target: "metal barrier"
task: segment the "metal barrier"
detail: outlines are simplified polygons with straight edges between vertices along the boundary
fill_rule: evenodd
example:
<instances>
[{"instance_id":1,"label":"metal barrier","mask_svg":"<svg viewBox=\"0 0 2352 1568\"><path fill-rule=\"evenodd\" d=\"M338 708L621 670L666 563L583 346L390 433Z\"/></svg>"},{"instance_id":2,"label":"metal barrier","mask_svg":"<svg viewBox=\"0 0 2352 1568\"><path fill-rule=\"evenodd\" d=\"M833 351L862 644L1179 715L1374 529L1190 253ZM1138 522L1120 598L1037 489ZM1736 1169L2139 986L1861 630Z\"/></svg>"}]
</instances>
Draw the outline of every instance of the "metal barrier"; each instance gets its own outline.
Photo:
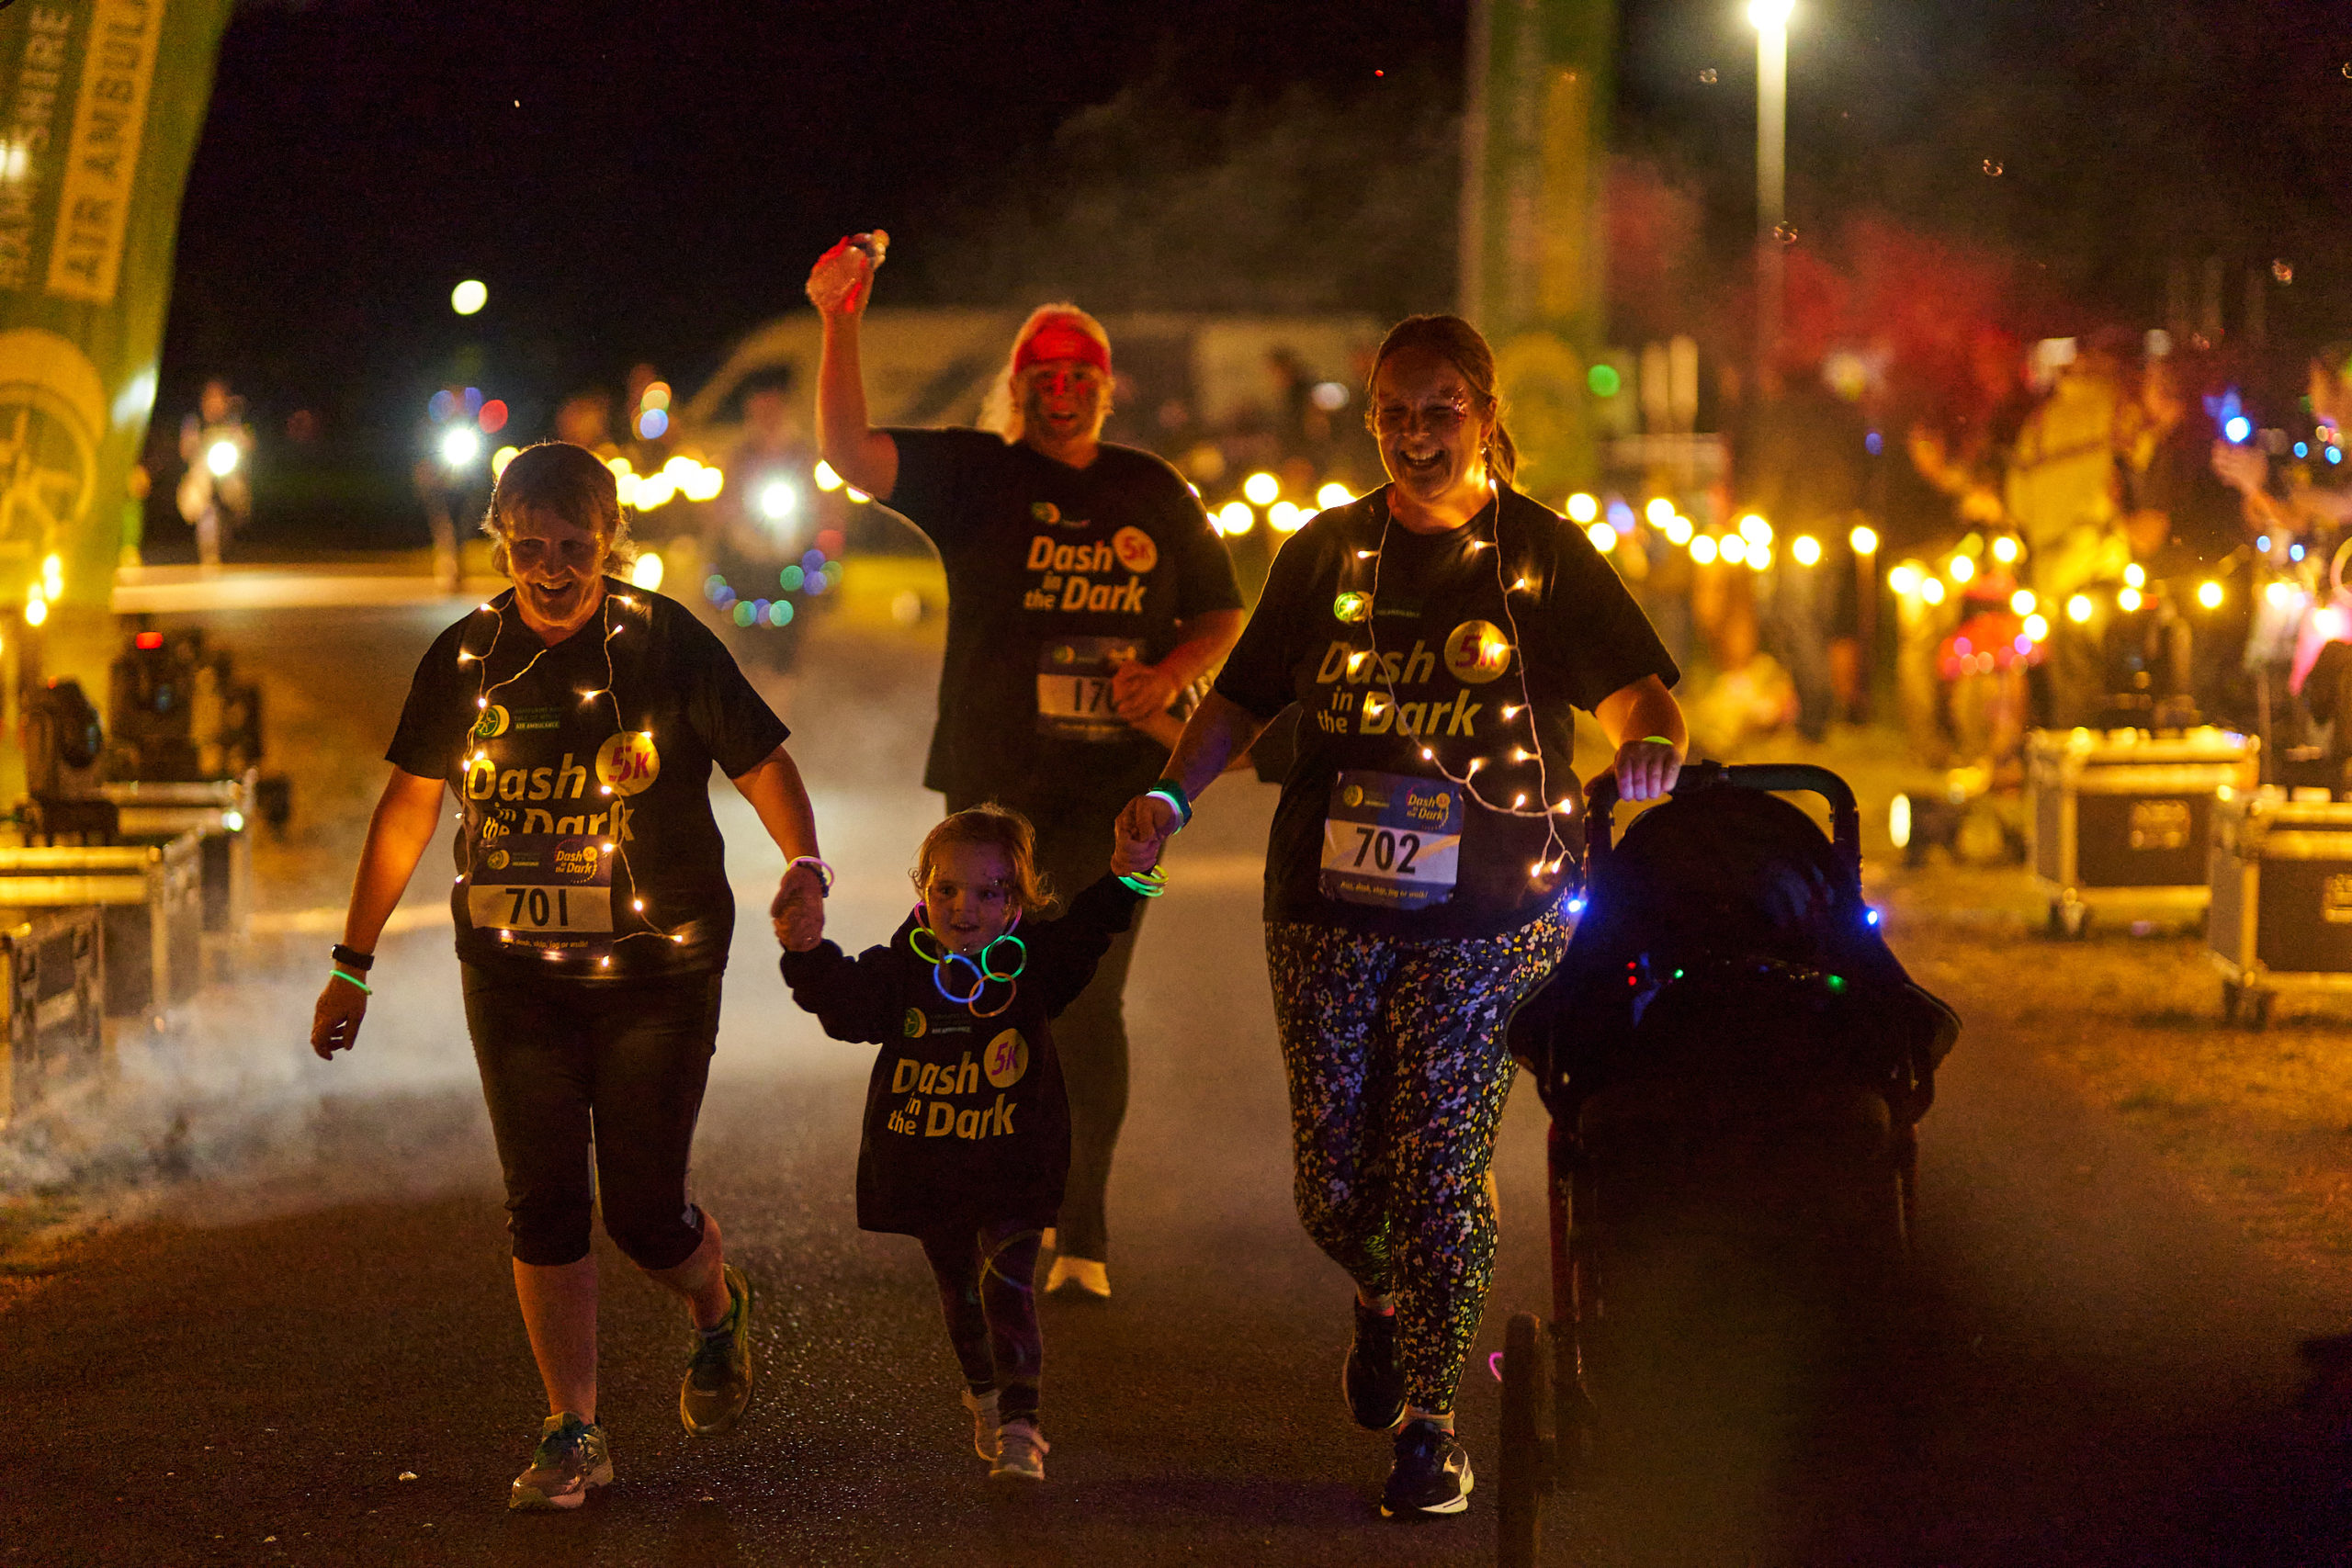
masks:
<instances>
[{"instance_id":1,"label":"metal barrier","mask_svg":"<svg viewBox=\"0 0 2352 1568\"><path fill-rule=\"evenodd\" d=\"M109 1017L154 1016L192 998L201 981L204 905L199 834L191 829L161 844L0 848L0 908L25 909L95 905L103 909L106 1012Z\"/></svg>"},{"instance_id":2,"label":"metal barrier","mask_svg":"<svg viewBox=\"0 0 2352 1568\"><path fill-rule=\"evenodd\" d=\"M36 912L0 914L0 969L5 969L6 984L0 986L0 1128L4 1128L40 1099L51 1083L96 1070L103 1059L104 941L101 910L87 906Z\"/></svg>"},{"instance_id":3,"label":"metal barrier","mask_svg":"<svg viewBox=\"0 0 2352 1568\"><path fill-rule=\"evenodd\" d=\"M199 835L202 853L203 931L208 934L241 941L248 932L254 903L253 830L257 818L257 771L250 770L238 778L199 783L123 782L99 785L96 795L118 808L119 835L126 840L164 842L192 829Z\"/></svg>"}]
</instances>

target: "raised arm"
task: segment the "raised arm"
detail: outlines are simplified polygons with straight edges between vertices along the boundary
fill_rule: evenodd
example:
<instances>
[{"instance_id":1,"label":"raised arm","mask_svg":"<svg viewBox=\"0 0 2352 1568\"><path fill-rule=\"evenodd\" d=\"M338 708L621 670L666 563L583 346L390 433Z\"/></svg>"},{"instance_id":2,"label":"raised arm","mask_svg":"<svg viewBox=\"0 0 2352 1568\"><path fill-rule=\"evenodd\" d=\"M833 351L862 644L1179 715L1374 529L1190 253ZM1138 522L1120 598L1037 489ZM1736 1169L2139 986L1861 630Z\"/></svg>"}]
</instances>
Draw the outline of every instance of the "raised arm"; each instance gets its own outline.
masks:
<instances>
[{"instance_id":1,"label":"raised arm","mask_svg":"<svg viewBox=\"0 0 2352 1568\"><path fill-rule=\"evenodd\" d=\"M822 458L850 485L878 499L888 499L894 490L898 472L898 450L890 435L870 427L863 380L859 336L863 313L872 290L875 263L865 250L845 239L818 260L808 281L808 295L820 311L822 329L817 394L818 443Z\"/></svg>"},{"instance_id":2,"label":"raised arm","mask_svg":"<svg viewBox=\"0 0 2352 1568\"><path fill-rule=\"evenodd\" d=\"M373 953L385 925L435 831L445 784L440 778L427 778L393 767L371 818L347 908L342 944L359 953ZM354 1045L368 1006L368 994L341 976L331 976L315 1005L311 1045L322 1060Z\"/></svg>"}]
</instances>

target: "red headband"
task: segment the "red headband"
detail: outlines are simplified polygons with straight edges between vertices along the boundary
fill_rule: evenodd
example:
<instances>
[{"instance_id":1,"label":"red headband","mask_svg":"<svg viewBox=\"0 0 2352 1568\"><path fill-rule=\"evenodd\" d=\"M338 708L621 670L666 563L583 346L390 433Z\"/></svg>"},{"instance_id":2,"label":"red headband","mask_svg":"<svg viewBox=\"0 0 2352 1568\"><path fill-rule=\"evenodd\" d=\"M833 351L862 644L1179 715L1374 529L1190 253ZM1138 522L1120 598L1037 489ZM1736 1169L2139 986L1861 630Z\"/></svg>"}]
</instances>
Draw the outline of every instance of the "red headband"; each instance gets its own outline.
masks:
<instances>
[{"instance_id":1,"label":"red headband","mask_svg":"<svg viewBox=\"0 0 2352 1568\"><path fill-rule=\"evenodd\" d=\"M1084 329L1073 316L1057 315L1047 317L1015 347L1012 367L1016 375L1036 363L1057 360L1072 360L1092 366L1107 377L1112 372L1108 346Z\"/></svg>"}]
</instances>

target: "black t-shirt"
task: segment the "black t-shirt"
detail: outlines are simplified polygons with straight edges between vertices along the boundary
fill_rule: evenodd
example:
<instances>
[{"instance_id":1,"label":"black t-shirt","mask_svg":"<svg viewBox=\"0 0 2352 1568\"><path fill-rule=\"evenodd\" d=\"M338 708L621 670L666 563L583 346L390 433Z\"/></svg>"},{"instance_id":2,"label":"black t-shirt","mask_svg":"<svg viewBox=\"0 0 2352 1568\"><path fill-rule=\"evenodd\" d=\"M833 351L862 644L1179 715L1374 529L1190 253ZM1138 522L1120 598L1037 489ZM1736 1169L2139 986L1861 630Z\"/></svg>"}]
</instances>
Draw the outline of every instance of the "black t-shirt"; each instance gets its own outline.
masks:
<instances>
[{"instance_id":1,"label":"black t-shirt","mask_svg":"<svg viewBox=\"0 0 2352 1568\"><path fill-rule=\"evenodd\" d=\"M1050 1024L1089 984L1114 933L1128 930L1137 896L1107 874L1075 897L1060 918L1020 927L1026 955L1011 987L990 983L968 1004L947 1000L909 942L921 912L907 917L889 942L850 958L830 939L807 953L785 952L779 964L796 1004L814 1013L831 1038L884 1045L872 1069L857 1169L857 1212L860 1227L922 1235L1006 1218L1053 1224L1062 1200L1069 1157L1069 1108ZM973 977L961 970L949 985L960 994Z\"/></svg>"},{"instance_id":2,"label":"black t-shirt","mask_svg":"<svg viewBox=\"0 0 2352 1568\"><path fill-rule=\"evenodd\" d=\"M715 637L677 603L609 578L598 619L550 648L523 623L511 589L441 634L420 664L387 760L412 775L444 777L463 805L452 905L461 961L582 982L723 970L735 912L707 789L712 764L736 778L758 766L788 735Z\"/></svg>"},{"instance_id":3,"label":"black t-shirt","mask_svg":"<svg viewBox=\"0 0 2352 1568\"><path fill-rule=\"evenodd\" d=\"M1621 581L1577 528L1510 489L1469 523L1442 535L1419 536L1387 522L1386 490L1318 515L1282 548L1251 621L1215 684L1217 692L1263 719L1295 701L1301 706L1297 745L1271 833L1266 879L1266 919L1329 924L1399 938L1459 939L1495 935L1532 919L1559 897L1581 842L1581 795L1572 770L1573 714L1651 674L1672 685L1679 672Z\"/></svg>"},{"instance_id":4,"label":"black t-shirt","mask_svg":"<svg viewBox=\"0 0 2352 1568\"><path fill-rule=\"evenodd\" d=\"M1109 700L1112 671L1130 658L1156 662L1179 643L1178 623L1242 604L1227 555L1185 482L1161 459L1136 449L1105 443L1091 466L1076 470L989 433L967 429L892 430L899 468L888 504L915 523L939 547L950 588L947 645L925 784L957 803L992 798L1038 815L1077 807L1116 807L1159 775L1167 752L1118 717Z\"/></svg>"}]
</instances>

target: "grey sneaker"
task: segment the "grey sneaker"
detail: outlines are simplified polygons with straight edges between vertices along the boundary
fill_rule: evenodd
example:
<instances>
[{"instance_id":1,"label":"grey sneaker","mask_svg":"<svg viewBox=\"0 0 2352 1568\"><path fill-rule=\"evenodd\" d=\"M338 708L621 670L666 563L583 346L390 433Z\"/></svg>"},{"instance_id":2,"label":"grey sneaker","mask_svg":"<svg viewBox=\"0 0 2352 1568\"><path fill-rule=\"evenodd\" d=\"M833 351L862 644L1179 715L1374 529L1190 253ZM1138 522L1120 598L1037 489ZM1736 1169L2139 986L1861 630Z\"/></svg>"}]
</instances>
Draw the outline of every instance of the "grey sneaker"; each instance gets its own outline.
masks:
<instances>
[{"instance_id":1,"label":"grey sneaker","mask_svg":"<svg viewBox=\"0 0 2352 1568\"><path fill-rule=\"evenodd\" d=\"M992 1389L986 1395L976 1395L967 1389L962 1394L963 1404L974 1416L974 1447L979 1457L993 1463L998 1457L1000 1434L999 1407L1000 1392Z\"/></svg>"},{"instance_id":2,"label":"grey sneaker","mask_svg":"<svg viewBox=\"0 0 2352 1568\"><path fill-rule=\"evenodd\" d=\"M724 1265L724 1277L731 1301L729 1315L717 1334L701 1335L680 1394L680 1413L685 1429L692 1435L707 1438L724 1435L735 1427L751 1403L753 1383L748 1328L754 1296L747 1280L734 1265Z\"/></svg>"},{"instance_id":3,"label":"grey sneaker","mask_svg":"<svg viewBox=\"0 0 2352 1568\"><path fill-rule=\"evenodd\" d=\"M592 1488L609 1484L615 1477L605 1437L600 1426L582 1422L576 1414L567 1412L547 1418L528 1468L512 1483L509 1506L514 1510L571 1509L583 1505Z\"/></svg>"},{"instance_id":4,"label":"grey sneaker","mask_svg":"<svg viewBox=\"0 0 2352 1568\"><path fill-rule=\"evenodd\" d=\"M1045 1479L1043 1461L1050 1447L1032 1420L1026 1417L1017 1417L1001 1426L998 1447L990 1471L991 1480L1040 1483Z\"/></svg>"}]
</instances>

